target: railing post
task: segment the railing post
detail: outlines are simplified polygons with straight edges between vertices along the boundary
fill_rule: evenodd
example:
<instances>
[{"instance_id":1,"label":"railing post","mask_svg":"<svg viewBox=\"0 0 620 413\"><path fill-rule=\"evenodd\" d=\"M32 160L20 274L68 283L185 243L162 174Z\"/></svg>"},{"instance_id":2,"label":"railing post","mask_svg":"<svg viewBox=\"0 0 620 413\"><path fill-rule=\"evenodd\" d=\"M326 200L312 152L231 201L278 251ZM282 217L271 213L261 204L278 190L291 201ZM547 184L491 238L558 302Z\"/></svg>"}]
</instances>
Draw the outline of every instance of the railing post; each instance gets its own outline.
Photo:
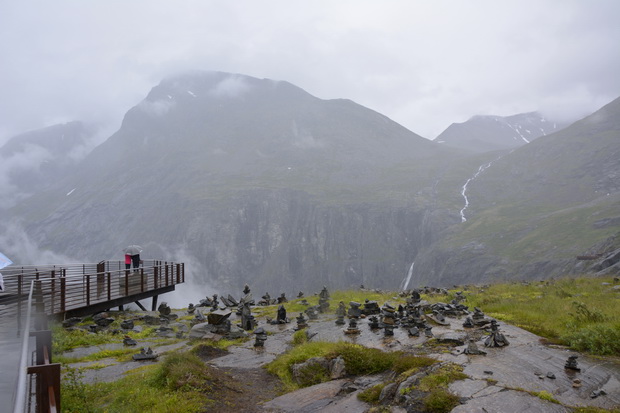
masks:
<instances>
[{"instance_id":1,"label":"railing post","mask_svg":"<svg viewBox=\"0 0 620 413\"><path fill-rule=\"evenodd\" d=\"M169 267L167 263L165 266L165 282L166 288L169 284Z\"/></svg>"},{"instance_id":2,"label":"railing post","mask_svg":"<svg viewBox=\"0 0 620 413\"><path fill-rule=\"evenodd\" d=\"M51 293L50 292L51 297L50 310L50 314L54 314L55 304L55 299L56 295L55 284L56 280L55 279L55 270L51 270L51 279L50 283Z\"/></svg>"},{"instance_id":3,"label":"railing post","mask_svg":"<svg viewBox=\"0 0 620 413\"><path fill-rule=\"evenodd\" d=\"M64 276L60 278L60 292L61 296L60 301L61 299L60 308L62 313L64 313L66 309L66 277Z\"/></svg>"},{"instance_id":4,"label":"railing post","mask_svg":"<svg viewBox=\"0 0 620 413\"><path fill-rule=\"evenodd\" d=\"M128 296L129 294L129 270L126 270L125 285L125 296Z\"/></svg>"},{"instance_id":5,"label":"railing post","mask_svg":"<svg viewBox=\"0 0 620 413\"><path fill-rule=\"evenodd\" d=\"M18 284L17 288L18 294L17 312L18 332L21 332L22 308L22 294L23 272L23 267L22 269L22 273L18 274Z\"/></svg>"},{"instance_id":6,"label":"railing post","mask_svg":"<svg viewBox=\"0 0 620 413\"><path fill-rule=\"evenodd\" d=\"M35 308L37 316L35 319L35 329L40 330L46 328L45 309L45 305L43 299L43 294L42 290L41 281L34 281L35 285L34 293L35 299Z\"/></svg>"},{"instance_id":7,"label":"railing post","mask_svg":"<svg viewBox=\"0 0 620 413\"><path fill-rule=\"evenodd\" d=\"M158 289L158 281L159 271L159 267L155 266L154 269L154 289Z\"/></svg>"},{"instance_id":8,"label":"railing post","mask_svg":"<svg viewBox=\"0 0 620 413\"><path fill-rule=\"evenodd\" d=\"M181 264L177 264L176 273L176 282L177 284L180 283L180 278Z\"/></svg>"},{"instance_id":9,"label":"railing post","mask_svg":"<svg viewBox=\"0 0 620 413\"><path fill-rule=\"evenodd\" d=\"M109 302L111 299L111 273L109 272L106 273L107 277L107 296Z\"/></svg>"},{"instance_id":10,"label":"railing post","mask_svg":"<svg viewBox=\"0 0 620 413\"><path fill-rule=\"evenodd\" d=\"M144 268L142 267L140 267L140 278L141 292L143 292L145 291L144 286L145 288L144 281Z\"/></svg>"},{"instance_id":11,"label":"railing post","mask_svg":"<svg viewBox=\"0 0 620 413\"><path fill-rule=\"evenodd\" d=\"M86 303L88 307L90 304L90 275L86 275Z\"/></svg>"}]
</instances>

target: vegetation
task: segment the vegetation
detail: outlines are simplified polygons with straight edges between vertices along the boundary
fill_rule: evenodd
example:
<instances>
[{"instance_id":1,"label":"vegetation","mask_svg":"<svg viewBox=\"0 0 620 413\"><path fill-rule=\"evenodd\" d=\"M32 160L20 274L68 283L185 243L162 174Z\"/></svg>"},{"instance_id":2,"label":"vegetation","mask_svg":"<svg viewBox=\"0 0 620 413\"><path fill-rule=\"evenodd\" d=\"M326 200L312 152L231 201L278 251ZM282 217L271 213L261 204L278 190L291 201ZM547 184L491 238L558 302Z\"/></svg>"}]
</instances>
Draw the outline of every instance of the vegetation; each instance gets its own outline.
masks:
<instances>
[{"instance_id":1,"label":"vegetation","mask_svg":"<svg viewBox=\"0 0 620 413\"><path fill-rule=\"evenodd\" d=\"M146 411L158 413L176 412L185 413L204 412L210 401L204 393L194 390L192 385L206 379L204 373L196 378L178 374L178 369L162 365L146 366L130 372L124 377L114 382L106 383L83 384L81 370L66 367L62 385L62 395L63 411L69 413L129 412L136 411ZM181 362L179 365L190 369L191 374L196 374L196 369L188 362Z\"/></svg>"},{"instance_id":2,"label":"vegetation","mask_svg":"<svg viewBox=\"0 0 620 413\"><path fill-rule=\"evenodd\" d=\"M463 373L463 367L459 365L451 363L448 363L443 365L436 371L426 376L421 379L418 388L420 390L428 392L434 389L439 388L447 389L452 382L468 378L468 376Z\"/></svg>"},{"instance_id":3,"label":"vegetation","mask_svg":"<svg viewBox=\"0 0 620 413\"><path fill-rule=\"evenodd\" d=\"M76 369L65 365L77 361L95 361L107 358L126 360L137 348L100 348L97 352L75 359L63 357L62 353L73 348L122 342L122 334L92 333L81 329L67 330L53 325L55 361L63 362L63 411L70 412L172 411L184 413L206 411L214 408L214 403L229 403L226 394L235 394L237 384L221 372L214 374L201 360L200 356L210 356L249 339L209 341L202 340L189 352L168 354L160 363L131 371L114 383L82 384L83 370L105 368L105 363L92 363L88 368ZM466 306L479 307L489 316L518 326L544 337L553 343L566 345L575 350L602 355L620 355L620 291L612 288L613 278L580 277L541 282L498 284L481 287L463 287ZM436 360L400 352L386 352L347 342L309 342L305 330L299 330L292 335L293 347L268 365L267 370L283 382L283 390L288 391L330 380L329 369L319 363L309 365L297 379L293 378L290 367L314 357L330 360L342 357L348 375L363 375L390 372L386 381L361 392L358 398L369 403L378 403L381 392L388 383L400 381L430 366L432 371L403 392L414 391L426 393L421 405L427 412L447 412L458 404L458 398L448 391L449 383L466 378L461 366L449 363L438 366ZM382 293L354 290L331 292L329 313L334 312L340 302L374 300L381 305L387 302L397 305L405 302L405 297L395 297L393 293ZM143 332L132 334L133 338L147 338L151 341L173 342L177 340L154 337L155 328L145 326ZM428 302L447 301L454 297L455 290L448 295L422 295ZM307 309L296 299L287 304L290 315ZM549 402L557 402L549 392L529 393ZM278 305L259 308L264 316L274 315ZM608 411L594 408L578 408L576 412L595 413ZM306 298L311 305L319 304L317 295ZM83 324L93 323L87 319Z\"/></svg>"},{"instance_id":4,"label":"vegetation","mask_svg":"<svg viewBox=\"0 0 620 413\"><path fill-rule=\"evenodd\" d=\"M375 404L379 402L380 396L382 391L388 383L384 382L375 385L364 390L358 394L358 399L370 404Z\"/></svg>"},{"instance_id":5,"label":"vegetation","mask_svg":"<svg viewBox=\"0 0 620 413\"><path fill-rule=\"evenodd\" d=\"M464 294L467 298L467 306L480 308L488 315L525 329L543 337L554 343L568 346L574 350L600 355L620 355L620 290L609 288L614 282L611 277L582 277L578 278L568 278L542 282L528 283L496 284L480 290L469 290Z\"/></svg>"},{"instance_id":6,"label":"vegetation","mask_svg":"<svg viewBox=\"0 0 620 413\"><path fill-rule=\"evenodd\" d=\"M118 320L110 325L110 329L101 331L97 333L93 333L84 328L67 329L63 328L61 324L55 324L51 325L54 354L58 355L62 353L76 348L90 346L96 346L114 343L121 343L124 336L113 332L120 327L113 324L119 324ZM132 331L131 337L137 340L148 338L152 338L157 341L155 334L156 327L149 327L138 333ZM88 319L78 325L84 327L92 323L92 318L89 323Z\"/></svg>"},{"instance_id":7,"label":"vegetation","mask_svg":"<svg viewBox=\"0 0 620 413\"><path fill-rule=\"evenodd\" d=\"M455 395L442 388L438 388L432 390L423 400L424 408L426 412L439 413L446 413L450 412L453 408L460 404L459 398Z\"/></svg>"},{"instance_id":8,"label":"vegetation","mask_svg":"<svg viewBox=\"0 0 620 413\"><path fill-rule=\"evenodd\" d=\"M303 384L297 382L292 378L291 367L295 364L301 363L313 357L323 357L329 360L339 357L343 358L347 374L354 375L374 374L390 370L396 373L401 373L415 369L430 366L438 361L425 357L419 357L400 352L384 352L380 350L346 342L309 342L295 346L289 351L281 355L267 365L267 370L271 373L277 375L282 381L287 392L322 381L324 377L314 370L314 380L303 380Z\"/></svg>"}]
</instances>

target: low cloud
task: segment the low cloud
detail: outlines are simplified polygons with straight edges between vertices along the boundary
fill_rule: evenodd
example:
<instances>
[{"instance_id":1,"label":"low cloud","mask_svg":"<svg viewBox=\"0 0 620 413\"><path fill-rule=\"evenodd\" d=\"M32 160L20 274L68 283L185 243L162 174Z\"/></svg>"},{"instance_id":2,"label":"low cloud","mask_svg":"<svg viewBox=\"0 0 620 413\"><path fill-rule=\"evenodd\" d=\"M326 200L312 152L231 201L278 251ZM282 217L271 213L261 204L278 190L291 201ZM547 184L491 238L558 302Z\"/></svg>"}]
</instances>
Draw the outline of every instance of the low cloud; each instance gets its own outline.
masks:
<instances>
[{"instance_id":1,"label":"low cloud","mask_svg":"<svg viewBox=\"0 0 620 413\"><path fill-rule=\"evenodd\" d=\"M241 96L249 91L251 87L242 77L238 76L229 76L217 84L210 92L213 96L220 97L236 98Z\"/></svg>"},{"instance_id":2,"label":"low cloud","mask_svg":"<svg viewBox=\"0 0 620 413\"><path fill-rule=\"evenodd\" d=\"M74 258L48 250L41 249L37 243L28 235L20 224L16 223L0 223L0 251L10 259L17 265L44 264L56 264L80 262L82 261Z\"/></svg>"},{"instance_id":3,"label":"low cloud","mask_svg":"<svg viewBox=\"0 0 620 413\"><path fill-rule=\"evenodd\" d=\"M171 100L160 100L162 99L154 101L144 100L138 104L138 108L143 112L150 116L155 117L161 116L167 113L175 106L175 102Z\"/></svg>"}]
</instances>

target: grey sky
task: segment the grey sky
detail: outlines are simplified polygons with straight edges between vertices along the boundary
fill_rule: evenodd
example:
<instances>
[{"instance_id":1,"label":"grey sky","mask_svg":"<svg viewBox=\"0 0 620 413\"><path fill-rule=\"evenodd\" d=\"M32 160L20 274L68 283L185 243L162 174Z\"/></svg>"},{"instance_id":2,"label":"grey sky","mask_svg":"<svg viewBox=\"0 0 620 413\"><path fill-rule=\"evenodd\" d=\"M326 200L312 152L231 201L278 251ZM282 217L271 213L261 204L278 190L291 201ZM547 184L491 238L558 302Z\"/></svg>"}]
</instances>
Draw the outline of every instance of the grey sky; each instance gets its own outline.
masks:
<instances>
[{"instance_id":1,"label":"grey sky","mask_svg":"<svg viewBox=\"0 0 620 413\"><path fill-rule=\"evenodd\" d=\"M582 117L620 96L620 0L435 0L429 1L395 0L229 1L81 0L0 0L0 144L17 133L71 120L102 121L117 129L125 112L140 101L164 76L187 70L217 70L292 82L320 99L347 98L382 113L430 140L454 122L463 122L475 114L510 115L539 109L549 116Z\"/></svg>"}]
</instances>

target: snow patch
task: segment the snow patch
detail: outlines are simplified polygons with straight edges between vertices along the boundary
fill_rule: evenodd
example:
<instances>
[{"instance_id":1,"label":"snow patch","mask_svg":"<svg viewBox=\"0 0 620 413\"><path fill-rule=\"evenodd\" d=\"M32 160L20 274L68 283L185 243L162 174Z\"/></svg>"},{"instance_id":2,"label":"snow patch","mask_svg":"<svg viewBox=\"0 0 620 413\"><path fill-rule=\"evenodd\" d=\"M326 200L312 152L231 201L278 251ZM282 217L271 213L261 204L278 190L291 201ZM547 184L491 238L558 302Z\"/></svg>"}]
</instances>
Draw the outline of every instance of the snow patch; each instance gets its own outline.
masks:
<instances>
[{"instance_id":1,"label":"snow patch","mask_svg":"<svg viewBox=\"0 0 620 413\"><path fill-rule=\"evenodd\" d=\"M196 97L196 93L195 95L193 92L188 90L187 93L194 97Z\"/></svg>"},{"instance_id":2,"label":"snow patch","mask_svg":"<svg viewBox=\"0 0 620 413\"><path fill-rule=\"evenodd\" d=\"M76 189L77 188L74 188L65 195L68 196L72 194Z\"/></svg>"}]
</instances>

